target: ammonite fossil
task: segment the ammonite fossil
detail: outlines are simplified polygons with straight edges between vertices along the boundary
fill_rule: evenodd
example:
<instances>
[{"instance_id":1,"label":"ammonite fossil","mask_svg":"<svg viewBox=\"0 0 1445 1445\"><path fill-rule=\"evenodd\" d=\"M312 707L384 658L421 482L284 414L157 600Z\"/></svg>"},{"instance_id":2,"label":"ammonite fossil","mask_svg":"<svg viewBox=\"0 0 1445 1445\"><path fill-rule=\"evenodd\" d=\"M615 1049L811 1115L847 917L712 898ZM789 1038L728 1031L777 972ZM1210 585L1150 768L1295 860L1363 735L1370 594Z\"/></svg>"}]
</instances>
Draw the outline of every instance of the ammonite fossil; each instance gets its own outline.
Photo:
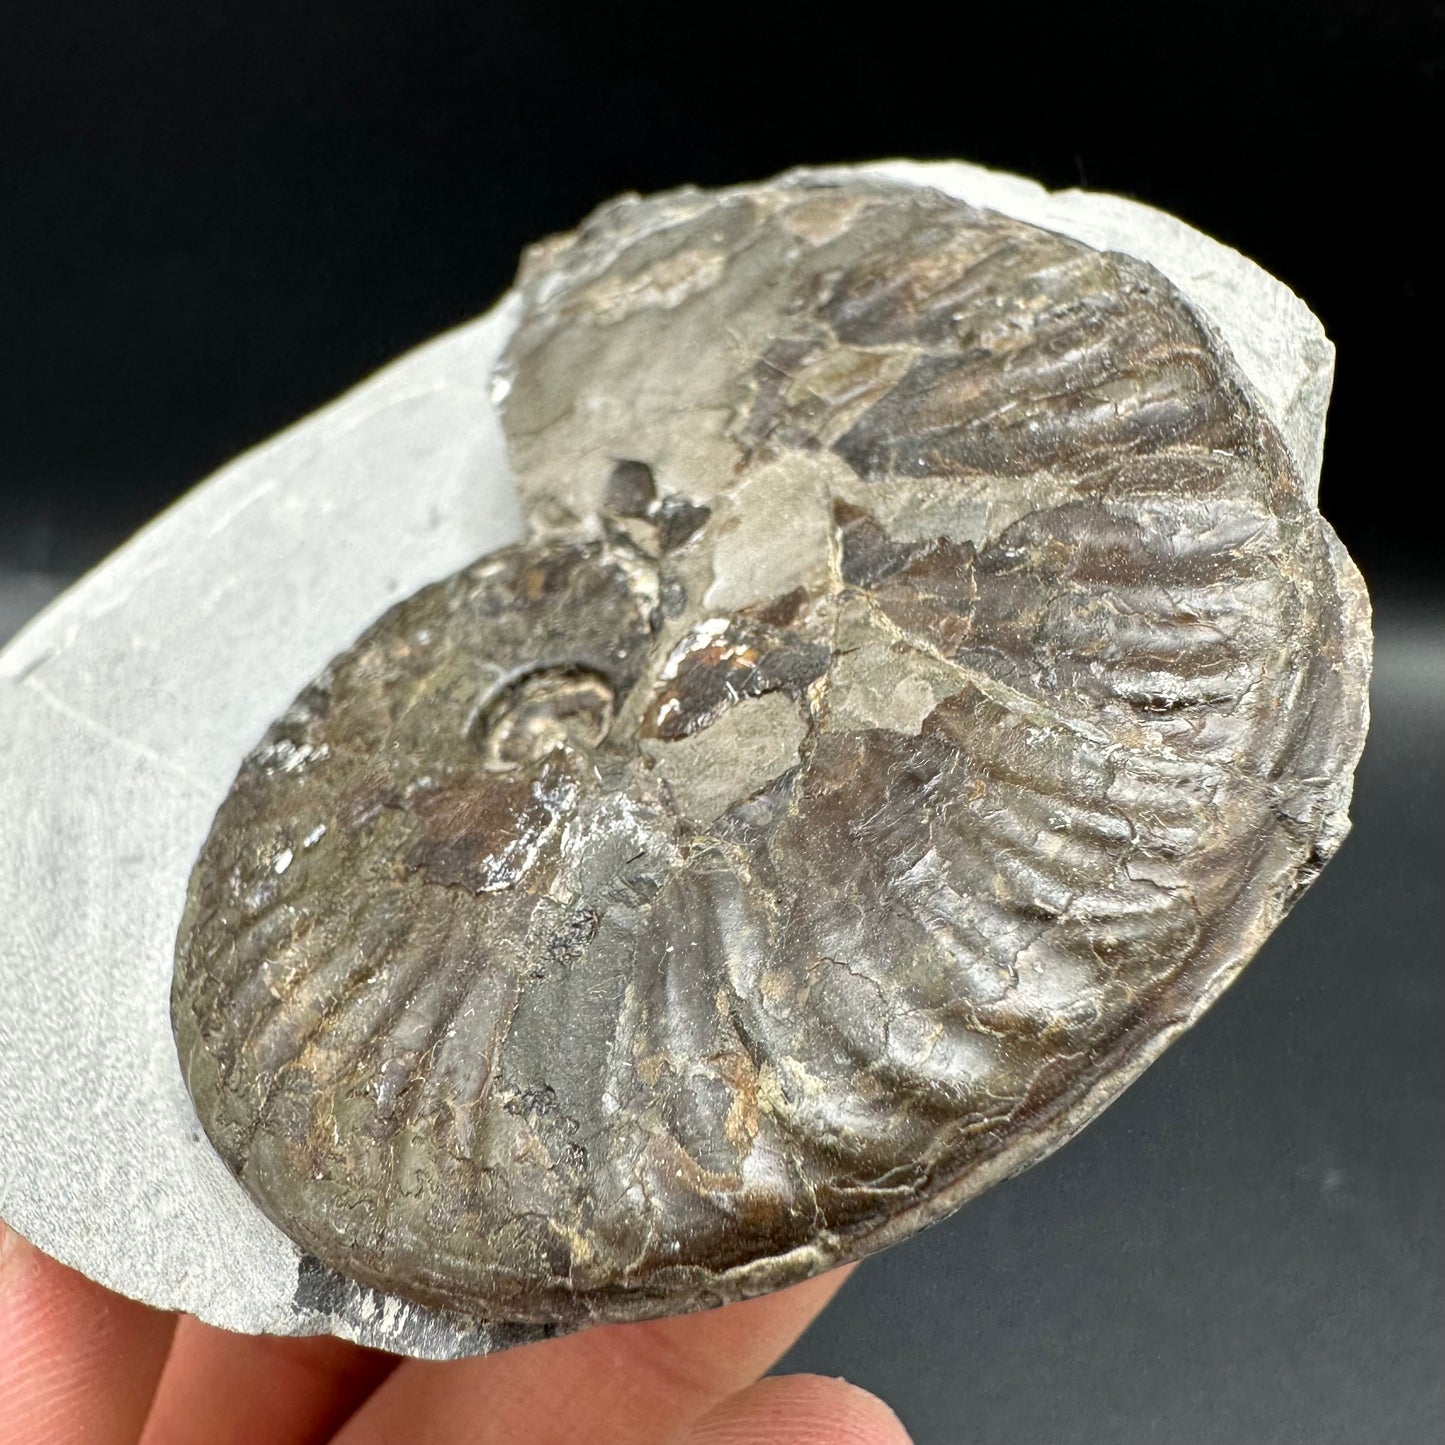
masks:
<instances>
[{"instance_id":1,"label":"ammonite fossil","mask_svg":"<svg viewBox=\"0 0 1445 1445\"><path fill-rule=\"evenodd\" d=\"M428 1305L490 1319L570 1325L692 1309L774 1287L895 1241L1053 1149L1097 1113L1227 985L1338 844L1366 718L1364 589L1228 351L1170 283L1148 266L918 188L878 180L791 178L760 187L617 201L525 259L521 318L495 385L531 535L396 605L304 691L246 760L195 868L178 946L172 1010L185 1075L212 1143L263 1208L301 1245L350 1277Z\"/></svg>"}]
</instances>

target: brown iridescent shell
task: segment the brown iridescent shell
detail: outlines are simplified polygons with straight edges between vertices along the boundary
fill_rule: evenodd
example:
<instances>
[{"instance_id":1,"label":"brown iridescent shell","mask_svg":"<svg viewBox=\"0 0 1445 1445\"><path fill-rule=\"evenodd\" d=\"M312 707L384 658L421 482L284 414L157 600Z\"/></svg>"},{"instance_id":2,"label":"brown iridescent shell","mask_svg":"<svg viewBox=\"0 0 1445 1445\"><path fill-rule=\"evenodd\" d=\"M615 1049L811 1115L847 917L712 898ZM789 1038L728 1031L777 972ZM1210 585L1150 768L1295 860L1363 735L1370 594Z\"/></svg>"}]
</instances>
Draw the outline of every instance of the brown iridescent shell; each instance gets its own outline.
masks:
<instances>
[{"instance_id":1,"label":"brown iridescent shell","mask_svg":"<svg viewBox=\"0 0 1445 1445\"><path fill-rule=\"evenodd\" d=\"M177 957L172 1010L185 1075L212 1143L261 1205L303 1247L351 1277L432 1306L499 1320L569 1323L673 1313L772 1288L895 1241L1050 1151L1096 1114L1228 984L1340 841L1364 724L1368 639L1363 588L1230 354L1173 286L1149 266L911 186L793 179L753 189L620 200L526 259L522 314L496 385L531 535L391 609L300 696L245 762L194 871Z\"/></svg>"}]
</instances>

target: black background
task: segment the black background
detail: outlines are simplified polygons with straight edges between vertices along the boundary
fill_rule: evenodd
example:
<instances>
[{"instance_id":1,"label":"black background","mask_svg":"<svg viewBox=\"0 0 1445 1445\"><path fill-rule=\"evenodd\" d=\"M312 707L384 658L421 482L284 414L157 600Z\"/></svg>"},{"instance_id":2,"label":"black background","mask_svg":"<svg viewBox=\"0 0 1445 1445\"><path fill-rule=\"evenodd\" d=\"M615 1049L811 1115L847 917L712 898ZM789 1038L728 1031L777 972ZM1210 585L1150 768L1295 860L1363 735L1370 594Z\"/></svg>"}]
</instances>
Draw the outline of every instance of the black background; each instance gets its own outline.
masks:
<instances>
[{"instance_id":1,"label":"black background","mask_svg":"<svg viewBox=\"0 0 1445 1445\"><path fill-rule=\"evenodd\" d=\"M748 180L805 161L951 156L1133 196L1169 210L1254 257L1311 303L1340 349L1321 503L1366 573L1379 609L1377 715L1348 847L1232 994L1117 1107L1054 1160L868 1266L787 1363L852 1377L889 1397L921 1441L1426 1444L1445 1437L1445 1103L1440 944L1442 600L1437 534L1418 514L1440 488L1438 240L1428 247L1419 212L1439 186L1445 7L1400 2L907 7L583 6L249 0L0 3L0 633L204 474L420 340L483 309L508 285L519 248L620 190Z\"/></svg>"}]
</instances>

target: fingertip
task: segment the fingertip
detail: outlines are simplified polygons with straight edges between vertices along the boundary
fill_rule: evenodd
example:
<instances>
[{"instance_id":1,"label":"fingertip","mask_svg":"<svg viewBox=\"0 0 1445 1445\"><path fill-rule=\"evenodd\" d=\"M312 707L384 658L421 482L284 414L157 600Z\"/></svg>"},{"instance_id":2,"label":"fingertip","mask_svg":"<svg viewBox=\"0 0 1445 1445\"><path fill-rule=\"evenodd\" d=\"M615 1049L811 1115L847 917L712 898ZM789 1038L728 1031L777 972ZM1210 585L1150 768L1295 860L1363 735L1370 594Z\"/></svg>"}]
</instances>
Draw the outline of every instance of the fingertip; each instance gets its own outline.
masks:
<instances>
[{"instance_id":1,"label":"fingertip","mask_svg":"<svg viewBox=\"0 0 1445 1445\"><path fill-rule=\"evenodd\" d=\"M170 1342L173 1318L114 1294L44 1255L11 1229L0 1229L0 1439L39 1445L84 1439L93 1442L132 1441L138 1434Z\"/></svg>"},{"instance_id":2,"label":"fingertip","mask_svg":"<svg viewBox=\"0 0 1445 1445\"><path fill-rule=\"evenodd\" d=\"M847 1264L781 1289L714 1309L656 1319L633 1325L605 1327L634 1358L638 1352L672 1376L691 1375L703 1394L723 1394L717 1387L720 1359L742 1369L744 1378L753 1379L772 1367L842 1287L857 1265Z\"/></svg>"},{"instance_id":3,"label":"fingertip","mask_svg":"<svg viewBox=\"0 0 1445 1445\"><path fill-rule=\"evenodd\" d=\"M7 1226L4 1220L0 1218L0 1296L9 1287L24 1268L33 1250L26 1240Z\"/></svg>"},{"instance_id":4,"label":"fingertip","mask_svg":"<svg viewBox=\"0 0 1445 1445\"><path fill-rule=\"evenodd\" d=\"M877 1396L842 1379L802 1374L765 1378L727 1398L693 1425L682 1445L911 1445L911 1437L891 1408Z\"/></svg>"},{"instance_id":5,"label":"fingertip","mask_svg":"<svg viewBox=\"0 0 1445 1445\"><path fill-rule=\"evenodd\" d=\"M185 1316L179 1322L140 1445L174 1445L203 1440L209 1445L294 1445L332 1439L334 1433L395 1367L397 1359L327 1336L297 1338L233 1334Z\"/></svg>"}]
</instances>

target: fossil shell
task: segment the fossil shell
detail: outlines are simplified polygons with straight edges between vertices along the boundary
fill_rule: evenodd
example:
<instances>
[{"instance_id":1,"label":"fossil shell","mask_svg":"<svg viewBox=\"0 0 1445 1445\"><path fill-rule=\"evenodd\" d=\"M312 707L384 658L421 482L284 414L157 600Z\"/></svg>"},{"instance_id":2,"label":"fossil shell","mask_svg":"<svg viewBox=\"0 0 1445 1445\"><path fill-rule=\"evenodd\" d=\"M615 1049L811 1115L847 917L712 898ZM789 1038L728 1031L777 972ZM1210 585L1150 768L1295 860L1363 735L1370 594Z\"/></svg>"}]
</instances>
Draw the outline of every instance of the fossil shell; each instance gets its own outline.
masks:
<instances>
[{"instance_id":1,"label":"fossil shell","mask_svg":"<svg viewBox=\"0 0 1445 1445\"><path fill-rule=\"evenodd\" d=\"M184 1071L209 1138L264 1209L305 1248L349 1276L433 1306L501 1320L571 1324L692 1309L780 1285L898 1239L1056 1147L1110 1101L1229 982L1338 844L1364 725L1368 635L1363 587L1232 359L1177 291L1151 267L912 186L793 178L750 189L619 200L525 259L522 317L495 386L532 534L391 609L307 689L246 760L195 868L177 950L172 1012Z\"/></svg>"}]
</instances>

